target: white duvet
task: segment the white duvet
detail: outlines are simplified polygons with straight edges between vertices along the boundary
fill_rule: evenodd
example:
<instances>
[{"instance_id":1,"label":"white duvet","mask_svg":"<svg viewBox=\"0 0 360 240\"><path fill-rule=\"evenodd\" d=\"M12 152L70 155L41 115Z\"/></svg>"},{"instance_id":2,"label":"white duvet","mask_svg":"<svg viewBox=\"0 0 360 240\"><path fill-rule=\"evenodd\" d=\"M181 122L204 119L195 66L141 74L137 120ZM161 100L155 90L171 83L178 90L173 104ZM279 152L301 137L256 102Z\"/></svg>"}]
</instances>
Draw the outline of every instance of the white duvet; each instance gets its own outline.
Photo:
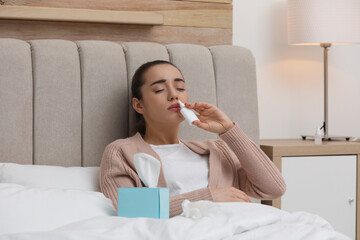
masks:
<instances>
[{"instance_id":1,"label":"white duvet","mask_svg":"<svg viewBox=\"0 0 360 240\"><path fill-rule=\"evenodd\" d=\"M215 239L224 239L228 240L239 239L243 240L254 239L263 239L270 240L289 239L293 240L300 239L350 239L342 234L334 231L330 224L319 216L304 212L297 212L291 213L269 206L256 203L235 202L233 203L216 203L221 211L196 219L189 218L182 216L177 216L170 219L132 218L127 218L112 216L101 216L75 222L50 231L23 233L0 235L0 240L25 240L29 239L44 240L98 240L102 239L111 240L127 239L125 240L140 239L163 239L167 240L178 239L193 239L191 240L204 239L208 240Z\"/></svg>"}]
</instances>

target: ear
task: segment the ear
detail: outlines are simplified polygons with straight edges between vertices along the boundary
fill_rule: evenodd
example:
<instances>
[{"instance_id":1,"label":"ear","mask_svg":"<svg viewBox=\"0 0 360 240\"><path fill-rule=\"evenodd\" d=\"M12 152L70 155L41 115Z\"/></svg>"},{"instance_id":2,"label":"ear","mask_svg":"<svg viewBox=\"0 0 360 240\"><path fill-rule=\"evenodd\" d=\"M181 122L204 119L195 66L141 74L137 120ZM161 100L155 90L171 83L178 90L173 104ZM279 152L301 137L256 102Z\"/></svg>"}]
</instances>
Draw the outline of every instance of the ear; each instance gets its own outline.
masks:
<instances>
[{"instance_id":1,"label":"ear","mask_svg":"<svg viewBox=\"0 0 360 240\"><path fill-rule=\"evenodd\" d=\"M133 97L132 100L132 105L135 111L139 113L139 114L143 114L144 113L144 109L142 104L137 98Z\"/></svg>"}]
</instances>

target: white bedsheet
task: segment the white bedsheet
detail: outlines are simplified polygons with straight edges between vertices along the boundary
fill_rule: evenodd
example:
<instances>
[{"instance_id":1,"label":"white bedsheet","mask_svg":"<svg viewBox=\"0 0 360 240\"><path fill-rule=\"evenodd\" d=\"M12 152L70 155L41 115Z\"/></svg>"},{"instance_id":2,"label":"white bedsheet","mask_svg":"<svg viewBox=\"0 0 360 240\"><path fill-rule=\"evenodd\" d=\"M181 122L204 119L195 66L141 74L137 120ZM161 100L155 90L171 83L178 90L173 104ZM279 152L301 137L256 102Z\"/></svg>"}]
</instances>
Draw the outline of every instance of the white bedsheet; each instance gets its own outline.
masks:
<instances>
[{"instance_id":1,"label":"white bedsheet","mask_svg":"<svg viewBox=\"0 0 360 240\"><path fill-rule=\"evenodd\" d=\"M127 218L111 216L107 216L97 217L69 224L51 231L43 232L21 233L6 235L0 235L0 240L26 240L30 239L45 240L97 240L104 239L108 240L159 239L169 240L176 239L193 240L202 239L206 240L217 239L223 239L230 240L239 239L243 240L254 239L263 239L270 240L289 239L293 240L300 239L351 239L344 235L334 231L330 224L319 216L304 212L298 212L290 213L270 206L253 203L237 202L235 203L217 203L222 211L220 212L197 219L193 219L179 216L169 219L133 218Z\"/></svg>"}]
</instances>

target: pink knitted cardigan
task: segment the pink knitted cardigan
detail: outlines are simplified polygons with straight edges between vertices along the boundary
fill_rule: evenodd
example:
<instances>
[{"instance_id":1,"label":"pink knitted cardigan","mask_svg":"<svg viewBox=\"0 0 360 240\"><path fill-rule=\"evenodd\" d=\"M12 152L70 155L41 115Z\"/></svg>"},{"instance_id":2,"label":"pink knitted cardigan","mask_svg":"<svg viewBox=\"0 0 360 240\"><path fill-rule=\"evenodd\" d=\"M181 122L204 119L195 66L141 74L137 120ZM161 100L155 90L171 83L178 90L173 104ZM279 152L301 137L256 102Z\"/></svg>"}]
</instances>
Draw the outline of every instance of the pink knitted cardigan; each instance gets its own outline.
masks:
<instances>
[{"instance_id":1,"label":"pink knitted cardigan","mask_svg":"<svg viewBox=\"0 0 360 240\"><path fill-rule=\"evenodd\" d=\"M209 155L209 180L208 187L170 197L170 217L176 216L182 212L181 202L186 199L191 201L204 200L213 200L210 189L215 188L234 187L240 189L248 195L255 198L262 199L274 199L280 197L285 193L286 187L285 181L277 168L273 163L258 146L245 135L236 122L233 122L234 126L224 133L219 135L220 140L191 141L179 140L196 153ZM116 190L120 187L146 187L137 175L133 161L133 157L135 153L143 152L151 155L161 162L160 158L147 142L144 141L140 133L138 131L136 134L125 139L119 139L109 144L104 151L101 163L100 178L100 184L101 190L105 196L111 199L116 209L118 195ZM159 179L158 183L158 187L168 187L162 167L161 167Z\"/></svg>"}]
</instances>

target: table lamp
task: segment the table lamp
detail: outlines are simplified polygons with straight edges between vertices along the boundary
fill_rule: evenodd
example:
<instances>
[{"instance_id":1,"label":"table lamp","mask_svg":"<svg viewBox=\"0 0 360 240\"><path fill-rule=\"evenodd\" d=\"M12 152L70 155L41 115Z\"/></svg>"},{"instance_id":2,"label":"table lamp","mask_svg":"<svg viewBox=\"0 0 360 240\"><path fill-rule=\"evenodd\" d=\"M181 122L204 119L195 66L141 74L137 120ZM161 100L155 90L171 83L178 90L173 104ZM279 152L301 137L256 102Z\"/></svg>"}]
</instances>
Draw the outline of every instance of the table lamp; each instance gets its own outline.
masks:
<instances>
[{"instance_id":1,"label":"table lamp","mask_svg":"<svg viewBox=\"0 0 360 240\"><path fill-rule=\"evenodd\" d=\"M328 141L334 139L345 139L349 141L350 137L342 136L329 136L328 113L328 50L332 45L345 44L353 44L360 43L360 0L287 0L288 37L288 43L292 45L319 45L323 47L324 57L324 121L321 129L323 129L323 140ZM302 135L303 139L314 137L315 136Z\"/></svg>"}]
</instances>

